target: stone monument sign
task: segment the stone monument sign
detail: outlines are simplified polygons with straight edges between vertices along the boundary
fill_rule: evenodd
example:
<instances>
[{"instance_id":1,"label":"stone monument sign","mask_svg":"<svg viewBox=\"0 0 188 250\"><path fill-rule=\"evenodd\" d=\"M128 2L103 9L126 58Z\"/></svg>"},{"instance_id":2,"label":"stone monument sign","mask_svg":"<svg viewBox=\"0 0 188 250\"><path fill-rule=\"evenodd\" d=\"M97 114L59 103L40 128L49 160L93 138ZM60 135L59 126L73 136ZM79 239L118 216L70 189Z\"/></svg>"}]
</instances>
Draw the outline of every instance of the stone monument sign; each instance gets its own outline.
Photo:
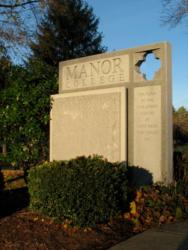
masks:
<instances>
[{"instance_id":1,"label":"stone monument sign","mask_svg":"<svg viewBox=\"0 0 188 250\"><path fill-rule=\"evenodd\" d=\"M168 182L172 180L172 117L171 84L171 56L170 45L165 42L161 43L109 53L92 56L67 61L59 63L59 94L52 96L53 105L51 110L50 139L50 160L66 160L83 155L87 156L94 154L102 155L110 161L126 161L131 165L141 167L149 171L153 174L154 181L163 181ZM147 80L140 68L142 64L146 59L147 55L152 53L155 56L156 60L160 60L160 68L155 74L152 80Z\"/></svg>"}]
</instances>

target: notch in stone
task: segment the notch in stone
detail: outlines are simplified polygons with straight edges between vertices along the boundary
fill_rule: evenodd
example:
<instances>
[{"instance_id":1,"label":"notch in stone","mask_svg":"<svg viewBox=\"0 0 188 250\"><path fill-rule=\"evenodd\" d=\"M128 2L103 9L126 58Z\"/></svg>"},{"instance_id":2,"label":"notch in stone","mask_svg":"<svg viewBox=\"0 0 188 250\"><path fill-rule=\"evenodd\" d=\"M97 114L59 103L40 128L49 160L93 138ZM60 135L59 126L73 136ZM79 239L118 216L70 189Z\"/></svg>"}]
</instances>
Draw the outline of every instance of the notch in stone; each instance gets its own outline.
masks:
<instances>
[{"instance_id":1,"label":"notch in stone","mask_svg":"<svg viewBox=\"0 0 188 250\"><path fill-rule=\"evenodd\" d=\"M160 76L161 68L160 51L157 49L153 49L155 50L150 50L142 52L136 53L134 57L135 61L135 65L136 79L134 80L141 81L149 81L158 79Z\"/></svg>"}]
</instances>

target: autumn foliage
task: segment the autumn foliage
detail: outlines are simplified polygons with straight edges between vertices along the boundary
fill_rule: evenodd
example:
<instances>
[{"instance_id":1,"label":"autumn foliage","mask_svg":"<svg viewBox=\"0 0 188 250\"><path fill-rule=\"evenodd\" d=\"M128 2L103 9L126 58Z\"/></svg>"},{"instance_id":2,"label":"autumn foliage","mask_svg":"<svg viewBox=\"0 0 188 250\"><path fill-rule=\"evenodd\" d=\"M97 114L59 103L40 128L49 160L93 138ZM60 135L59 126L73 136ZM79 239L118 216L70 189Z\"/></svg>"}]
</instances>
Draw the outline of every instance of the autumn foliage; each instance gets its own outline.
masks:
<instances>
[{"instance_id":1,"label":"autumn foliage","mask_svg":"<svg viewBox=\"0 0 188 250\"><path fill-rule=\"evenodd\" d=\"M183 187L183 183L173 184L174 185L167 186L160 184L154 185L152 186L142 187L136 191L135 197L130 203L130 207L129 212L123 214L125 219L131 220L134 224L134 232L141 232L154 225L158 225L166 223L173 222L177 220L188 216L188 191L187 184Z\"/></svg>"}]
</instances>

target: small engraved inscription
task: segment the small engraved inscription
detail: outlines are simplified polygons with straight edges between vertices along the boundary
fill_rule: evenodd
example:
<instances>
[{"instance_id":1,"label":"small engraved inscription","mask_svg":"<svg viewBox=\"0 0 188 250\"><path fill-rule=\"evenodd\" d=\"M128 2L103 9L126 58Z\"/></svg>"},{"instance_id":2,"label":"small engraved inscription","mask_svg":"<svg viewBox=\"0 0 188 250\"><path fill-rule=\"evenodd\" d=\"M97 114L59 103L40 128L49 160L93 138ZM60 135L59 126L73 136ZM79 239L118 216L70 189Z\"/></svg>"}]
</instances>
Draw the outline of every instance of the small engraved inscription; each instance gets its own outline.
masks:
<instances>
[{"instance_id":1,"label":"small engraved inscription","mask_svg":"<svg viewBox=\"0 0 188 250\"><path fill-rule=\"evenodd\" d=\"M159 121L160 109L160 103L161 103L159 99L160 98L159 93L160 92L156 91L156 87L154 88L150 87L149 89L147 86L147 90L143 87L144 88L139 88L139 92L137 92L137 94L135 98L137 98L135 109L137 114L138 119L136 119L136 128L135 132L137 136L141 136L144 141L151 141L153 136L159 134L160 128L161 126ZM157 88L159 88L158 85Z\"/></svg>"},{"instance_id":2,"label":"small engraved inscription","mask_svg":"<svg viewBox=\"0 0 188 250\"><path fill-rule=\"evenodd\" d=\"M144 87L139 87L134 89L134 165L142 167L148 169L154 173L155 169L159 169L161 164L161 104L161 86L148 86Z\"/></svg>"}]
</instances>

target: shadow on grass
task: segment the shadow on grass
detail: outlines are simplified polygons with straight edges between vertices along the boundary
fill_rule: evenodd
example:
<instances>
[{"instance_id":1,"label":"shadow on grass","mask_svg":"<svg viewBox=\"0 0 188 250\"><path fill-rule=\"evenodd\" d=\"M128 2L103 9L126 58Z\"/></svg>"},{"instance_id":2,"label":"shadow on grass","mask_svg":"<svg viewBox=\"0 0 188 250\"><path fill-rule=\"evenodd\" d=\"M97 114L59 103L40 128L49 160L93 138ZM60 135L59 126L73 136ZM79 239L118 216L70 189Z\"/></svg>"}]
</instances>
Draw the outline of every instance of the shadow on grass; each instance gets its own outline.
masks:
<instances>
[{"instance_id":1,"label":"shadow on grass","mask_svg":"<svg viewBox=\"0 0 188 250\"><path fill-rule=\"evenodd\" d=\"M151 173L147 170L141 167L135 166L129 166L128 169L128 175L129 185L132 187L138 188L142 186L152 185L153 183L153 177Z\"/></svg>"},{"instance_id":2,"label":"shadow on grass","mask_svg":"<svg viewBox=\"0 0 188 250\"><path fill-rule=\"evenodd\" d=\"M0 194L0 218L11 215L11 214L20 210L27 207L29 204L29 196L27 187L22 187L24 188L20 188L9 190L5 190L1 193Z\"/></svg>"}]
</instances>

